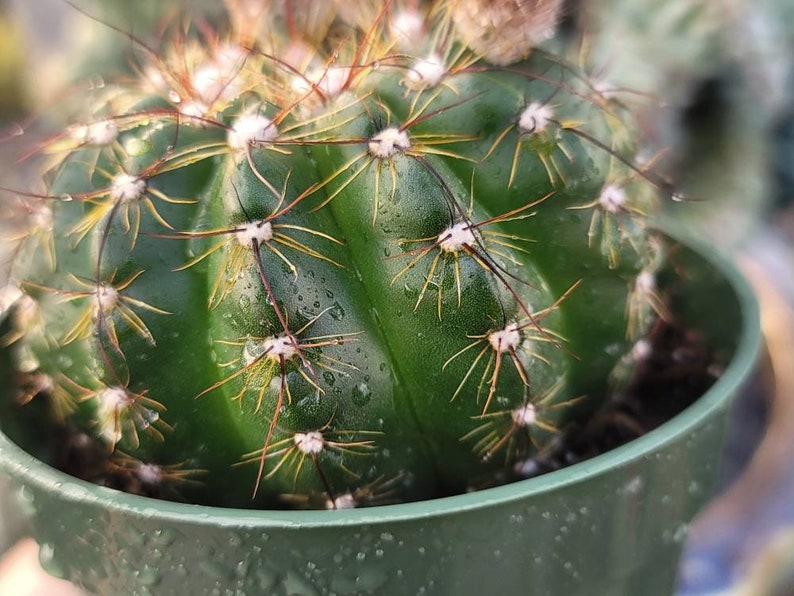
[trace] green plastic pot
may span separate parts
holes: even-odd
[[[729,406],[753,370],[760,343],[759,312],[751,290],[735,266],[705,250],[680,249],[676,257],[687,278],[677,299],[676,312],[702,330],[727,364],[723,375],[696,403],[659,428],[626,445],[574,466],[507,486],[425,502],[341,511],[274,512],[221,509],[158,501],[88,484],[59,472],[33,456],[37,431],[5,414],[0,422],[0,461],[14,483],[23,511],[29,516],[45,570],[68,579],[90,592],[102,594],[271,594],[275,595],[356,594],[617,594],[669,595],[673,590],[676,566],[690,521],[708,498],[717,473],[718,457],[726,429]]]

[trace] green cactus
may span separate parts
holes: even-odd
[[[173,40],[132,80],[110,86],[84,119],[44,147],[46,191],[19,194],[31,220],[14,264],[16,329],[11,335],[23,384],[20,400],[46,403],[54,420],[75,430],[60,450],[78,458],[88,439],[107,455],[96,480],[147,494],[226,506],[339,508],[430,498],[515,479],[521,464],[546,450],[564,426],[598,409],[627,364],[642,357],[645,333],[666,307],[654,279],[665,250],[646,226],[662,184],[652,175],[653,157],[638,161],[639,134],[629,111],[565,57],[576,53],[559,39],[525,59],[474,54],[453,11],[468,9],[465,1],[427,13],[382,9],[366,29],[335,23],[324,46],[307,49],[275,16],[257,49],[246,50],[232,42]]]

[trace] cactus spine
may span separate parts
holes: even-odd
[[[49,159],[46,192],[20,195],[32,217],[13,270],[18,292],[14,341],[25,385],[22,400],[47,400],[55,419],[77,429],[110,454],[101,478],[150,494],[231,506],[351,507],[440,496],[516,478],[515,468],[547,448],[566,423],[598,407],[608,390],[608,376],[665,308],[654,279],[664,254],[644,223],[655,202],[651,158],[639,165],[637,132],[628,111],[562,55],[526,48],[507,58],[484,58],[457,14],[470,3],[462,2],[423,13],[411,5],[388,4],[364,27],[333,25],[326,44],[311,48],[273,14],[256,49],[210,39],[178,39],[141,68],[140,78],[112,86],[87,117],[43,148]]]

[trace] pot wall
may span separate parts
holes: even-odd
[[[550,476],[544,479],[549,488],[539,494],[519,495],[513,486],[472,497],[448,499],[450,512],[420,504],[350,512],[327,512],[297,517],[306,523],[288,523],[289,515],[231,512],[216,520],[211,509],[169,506],[170,514],[164,520],[155,503],[86,486],[76,481],[25,483],[19,491],[24,510],[32,516],[44,566],[50,573],[71,579],[90,591],[103,594],[197,594],[230,593],[311,595],[316,594],[414,594],[431,593],[480,595],[494,589],[506,594],[671,594],[673,574],[689,522],[708,494],[716,472],[712,455],[724,437],[724,412],[716,412],[717,419],[705,421],[663,448],[600,474],[583,463],[557,487]]]

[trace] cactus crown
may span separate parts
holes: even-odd
[[[228,36],[178,34],[156,52],[145,49],[137,76],[96,91],[84,119],[44,146],[46,191],[18,195],[30,218],[14,265],[15,329],[6,340],[15,344],[24,400],[45,401],[54,420],[75,429],[65,450],[79,450],[89,439],[107,455],[96,479],[146,494],[231,506],[349,507],[433,497],[517,478],[567,423],[595,409],[607,393],[610,372],[641,356],[634,347],[665,307],[654,280],[664,252],[645,225],[656,199],[651,159],[638,161],[638,134],[631,110],[567,57],[574,54],[565,40],[551,40],[555,52],[534,48],[558,20],[559,2],[472,2],[467,0],[428,7],[394,1],[377,10],[359,2],[353,15],[314,15],[313,30],[288,9],[255,22],[243,17],[244,3],[231,3],[236,32]]]

